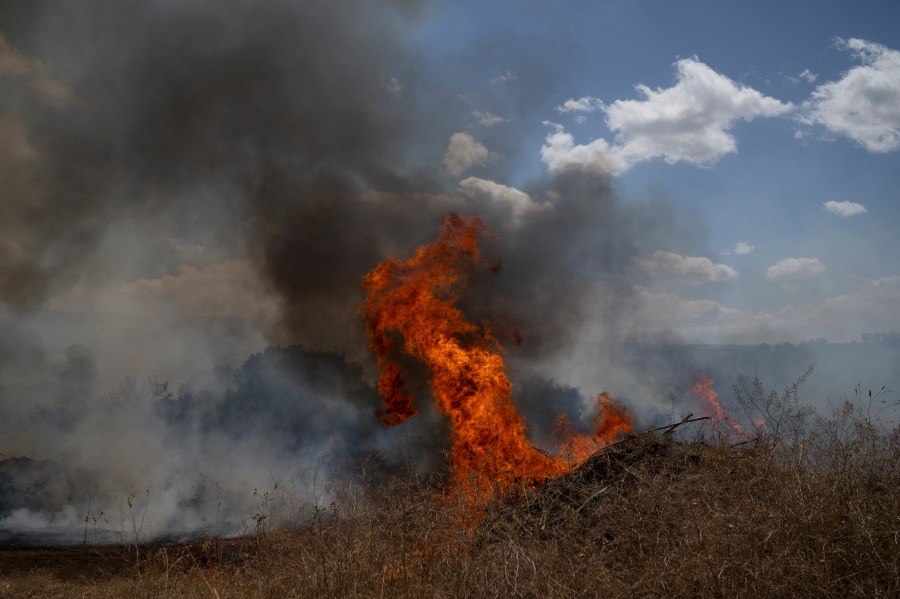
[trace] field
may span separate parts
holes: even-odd
[[[713,421],[702,421],[627,437],[597,453],[575,471],[537,487],[524,485],[502,494],[485,506],[474,506],[446,489],[447,474],[427,477],[370,476],[335,488],[333,503],[309,507],[303,520],[283,529],[270,530],[261,517],[257,534],[237,539],[210,539],[192,544],[46,549],[7,549],[0,551],[0,597],[612,597],[895,597],[900,595],[900,430],[873,413],[874,401],[862,407],[849,402],[824,419],[795,404],[791,392],[766,395],[750,381],[738,381],[737,397],[758,416],[753,430],[737,433]]]

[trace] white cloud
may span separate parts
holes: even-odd
[[[582,112],[595,112],[593,111],[604,109],[605,107],[604,103],[599,99],[588,96],[577,99],[567,99],[562,105],[557,106],[556,110],[561,113]]]
[[[846,41],[838,38],[839,47],[850,50],[862,64],[849,70],[841,79],[823,84],[816,88],[798,116],[798,121],[805,126],[819,125],[831,132],[848,137],[871,152],[884,153],[900,148],[900,52],[869,41],[853,38]]]
[[[720,74],[695,58],[676,61],[676,84],[669,88],[653,90],[644,84],[635,87],[645,98],[641,100],[618,100],[607,106],[595,100],[593,106],[606,113],[606,124],[615,134],[614,144],[600,138],[586,145],[576,145],[573,138],[560,127],[548,136],[540,154],[551,172],[560,172],[573,167],[597,170],[599,164],[605,172],[619,173],[642,161],[660,158],[671,164],[682,161],[701,166],[711,164],[723,156],[737,151],[737,141],[728,131],[737,119],[749,121],[757,117],[771,117],[787,113],[793,109],[792,105],[764,95],[754,89],[739,84]],[[573,102],[572,106],[592,105],[586,98]]]
[[[774,281],[803,278],[826,271],[825,267],[818,258],[801,257],[803,258],[789,258],[781,261],[769,267],[766,274],[767,278]]]
[[[517,80],[518,79],[518,75],[508,70],[499,76],[491,80],[491,83],[505,83]]]
[[[812,72],[807,68],[797,75],[809,83],[813,83],[818,77],[818,75]]]
[[[816,303],[789,305],[771,312],[741,310],[728,307],[709,299],[687,299],[671,293],[655,293],[638,286],[637,300],[644,326],[661,330],[672,330],[687,338],[710,342],[753,343],[776,343],[782,341],[823,337],[833,341],[847,341],[858,338],[861,331],[883,331],[900,330],[900,276],[891,276],[861,282],[857,290]]]
[[[705,257],[684,256],[670,252],[662,251],[656,251],[650,260],[635,258],[634,262],[644,273],[650,276],[658,276],[662,271],[681,276],[694,283],[715,282],[723,281],[737,277],[739,272],[727,265],[714,263],[709,259]]]
[[[737,242],[732,250],[734,254],[741,255],[747,255],[753,252],[754,249],[756,249],[755,246],[745,242]]]
[[[900,285],[900,275],[864,281],[856,292],[831,299],[825,303],[830,307],[867,306],[871,309],[879,306],[893,311],[898,320],[900,320]]]
[[[729,250],[725,250],[719,253],[723,255],[747,255],[752,253],[757,247],[753,245],[742,241],[737,243]]]
[[[789,325],[803,330],[806,337],[825,337],[832,341],[855,339],[862,331],[887,331],[900,330],[900,275],[862,281],[856,291],[831,298],[817,304],[790,305],[776,313],[779,320]]]
[[[795,76],[788,75],[786,78],[795,83],[799,83],[801,80],[811,84],[817,80],[818,76],[817,74],[812,72],[807,68]]]
[[[508,122],[508,119],[493,114],[489,112],[473,111],[470,114],[480,126],[490,127]]]
[[[549,203],[537,203],[527,194],[515,188],[497,183],[493,181],[474,177],[463,179],[459,184],[460,191],[467,197],[471,199],[485,198],[493,203],[501,206],[509,211],[514,221],[531,214],[553,210],[553,205]]]
[[[572,135],[564,131],[563,126],[555,125],[555,131],[548,135],[545,143],[540,150],[541,158],[548,166],[551,173],[557,173],[572,170],[588,170],[601,174],[617,174],[627,170],[630,166],[620,159],[614,149],[603,139],[598,139],[586,145],[576,145]]]
[[[686,299],[671,293],[654,293],[639,286],[637,298],[643,325],[655,330],[672,330],[689,340],[708,342],[754,342],[771,341],[774,317],[767,313],[734,309],[709,299]]]
[[[848,201],[835,201],[831,200],[823,203],[822,206],[829,212],[844,218],[868,212],[868,211],[863,205]]]
[[[443,159],[442,164],[447,171],[454,176],[458,176],[473,166],[482,166],[488,164],[496,159],[497,155],[491,152],[482,144],[476,141],[470,133],[459,132],[452,135]]]

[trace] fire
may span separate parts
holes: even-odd
[[[368,295],[362,311],[380,372],[378,388],[386,403],[379,417],[388,426],[417,415],[412,396],[405,389],[401,370],[389,357],[396,343],[403,342],[399,349],[422,362],[430,370],[432,391],[439,410],[450,417],[452,446],[449,457],[456,488],[469,498],[480,502],[515,484],[537,484],[571,470],[581,460],[630,429],[630,416],[607,395],[598,397],[597,435],[573,436],[564,442],[563,457],[551,456],[533,447],[527,438],[525,424],[511,398],[512,389],[501,353],[502,347],[489,330],[470,323],[457,305],[459,295],[466,290],[469,272],[485,266],[477,241],[487,230],[479,218],[446,215],[436,242],[417,248],[413,257],[405,262],[393,257],[381,263],[364,278],[363,285]]]
[[[568,463],[577,465],[622,435],[626,434],[632,430],[631,417],[627,410],[622,406],[616,403],[609,394],[604,392],[597,396],[598,411],[592,422],[596,428],[592,435],[577,435],[572,433],[570,424],[565,414],[561,414],[558,418],[556,427],[557,433],[562,439],[559,445],[559,451]]]
[[[713,420],[728,424],[737,434],[741,435],[743,431],[741,426],[722,405],[715,390],[713,388],[714,380],[700,372],[695,377],[695,381],[689,393],[705,403],[704,408],[713,410]]]

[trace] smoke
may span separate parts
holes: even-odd
[[[650,366],[619,351],[624,341],[654,333],[643,327],[631,258],[666,247],[691,248],[696,231],[662,209],[623,202],[606,179],[587,172],[567,172],[513,189],[499,183],[523,132],[496,124],[484,136],[460,132],[472,111],[419,59],[412,32],[428,5],[417,1],[161,0],[129,3],[112,0],[0,1],[0,243],[0,454],[37,460],[34,464],[7,461],[0,475],[0,528],[57,531],[70,540],[88,527],[135,534],[136,520],[147,521],[142,538],[193,531],[242,532],[277,496],[301,503],[322,500],[319,481],[343,475],[346,463],[374,451],[390,469],[411,461],[425,468],[440,464],[447,424],[433,411],[422,373],[407,365],[421,416],[397,429],[384,429],[375,416],[381,402],[373,386],[374,372],[359,315],[362,276],[390,254],[404,257],[434,236],[443,212],[479,213],[497,235],[484,241],[499,269],[476,277],[463,306],[474,322],[485,322],[507,349],[514,395],[540,444],[550,444],[549,414],[567,413],[575,424],[591,420],[588,398],[603,390],[640,403],[650,417],[661,409],[663,380],[652,380]],[[441,166],[452,140],[465,135],[491,158],[453,163],[453,174]],[[41,497],[23,497],[24,480],[45,490]],[[521,64],[507,78],[519,85],[529,77]],[[530,114],[534,107],[508,101],[507,108]],[[49,486],[50,479],[76,482]]]
[[[384,429],[373,416],[378,394],[363,378],[361,368],[330,352],[311,352],[297,346],[255,354],[234,372],[223,369],[199,388],[186,385],[174,393],[165,383],[152,379],[142,383],[128,377],[111,393],[97,395],[92,386],[93,362],[84,347],[72,346],[60,362],[41,365],[50,373],[35,383],[2,390],[2,406],[18,406],[19,413],[5,416],[20,426],[4,428],[4,445],[27,450],[39,459],[16,458],[0,462],[0,537],[29,528],[33,542],[80,542],[89,527],[91,542],[130,542],[167,536],[253,532],[253,514],[286,519],[302,516],[304,507],[328,499],[328,483],[339,469],[368,455],[380,455],[384,468],[400,469],[402,456],[395,431]],[[427,464],[427,458],[415,450],[406,457]],[[141,531],[132,530],[136,519],[144,522]]]
[[[383,86],[383,77],[418,78],[412,54],[404,46],[404,27],[410,5],[356,1],[337,8],[326,2],[152,1],[136,6],[105,0],[86,2],[5,3],[2,8],[8,45],[33,59],[44,77],[51,77],[80,102],[62,108],[39,101],[32,88],[32,72],[2,78],[12,93],[4,95],[4,186],[17,201],[3,203],[4,242],[3,299],[14,305],[31,305],[75,279],[101,280],[117,267],[90,255],[104,235],[121,220],[140,219],[173,236],[209,244],[242,244],[242,230],[251,216],[278,225],[298,226],[328,246],[341,211],[342,196],[365,189],[406,188],[407,144],[420,110],[409,95],[398,97]],[[302,225],[305,215],[324,209],[335,211],[330,221]],[[277,285],[280,270],[279,255],[260,250]],[[328,287],[328,281],[305,280],[302,286],[318,290]]]

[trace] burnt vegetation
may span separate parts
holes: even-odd
[[[540,486],[511,488],[485,506],[474,506],[445,491],[448,475],[386,474],[377,459],[357,464],[361,476],[320,492],[320,500],[299,510],[293,527],[269,527],[266,510],[276,508],[262,493],[256,533],[237,539],[210,538],[201,543],[136,547],[87,547],[65,550],[4,550],[0,596],[93,597],[568,597],[580,596],[829,597],[893,597],[900,593],[900,428],[888,418],[897,410],[887,391],[858,390],[829,416],[818,415],[800,405],[795,384],[778,393],[765,390],[758,378],[739,378],[734,387],[737,403],[752,424],[744,434],[704,419],[628,436],[596,453],[577,469]]]

